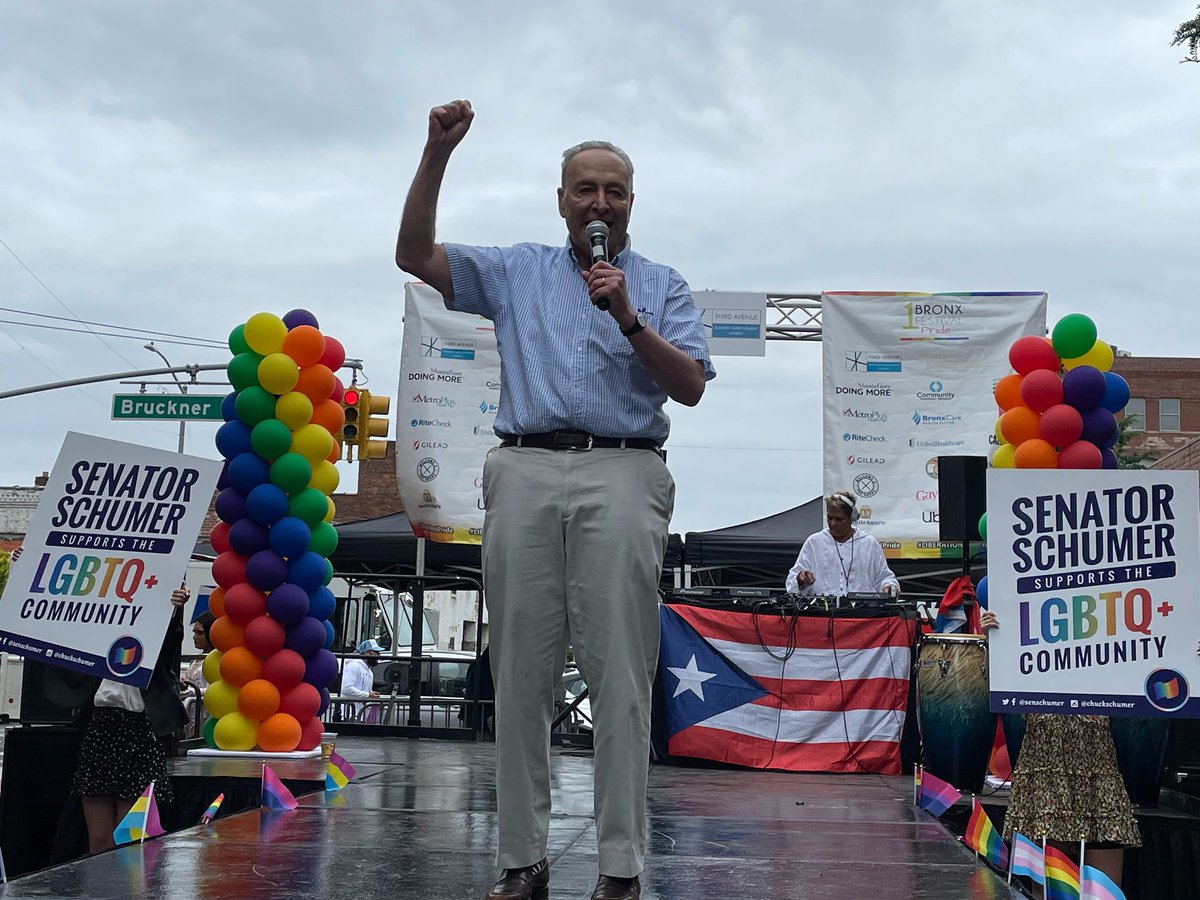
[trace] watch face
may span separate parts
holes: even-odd
[[[636,316],[636,322],[639,327],[644,328],[648,325],[648,318],[645,313],[639,312]]]

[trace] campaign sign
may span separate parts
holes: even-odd
[[[0,601],[0,650],[143,688],[148,685],[173,609],[168,597],[182,582],[221,469],[221,462],[68,432]]]
[[[987,501],[988,599],[1001,625],[989,635],[990,708],[995,712],[1200,717],[1200,659],[1195,652],[1200,635],[1200,601],[1196,589],[1200,555],[1198,476],[1197,471],[991,469],[988,474]]]

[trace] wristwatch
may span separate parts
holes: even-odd
[[[634,323],[627,328],[621,329],[621,333],[626,337],[630,337],[644,329],[649,323],[647,315],[643,311],[636,314]]]

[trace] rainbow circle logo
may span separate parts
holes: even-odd
[[[1163,668],[1156,670],[1147,677],[1145,684],[1145,693],[1152,706],[1164,712],[1177,712],[1185,706],[1190,696],[1189,685],[1184,675],[1176,670]]]
[[[110,646],[106,654],[106,662],[108,670],[114,675],[120,677],[126,677],[138,669],[144,655],[142,643],[136,638],[128,635],[117,637]]]

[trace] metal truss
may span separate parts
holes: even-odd
[[[766,298],[766,340],[820,342],[822,338],[821,311],[821,294],[807,293],[776,294],[767,293]]]

